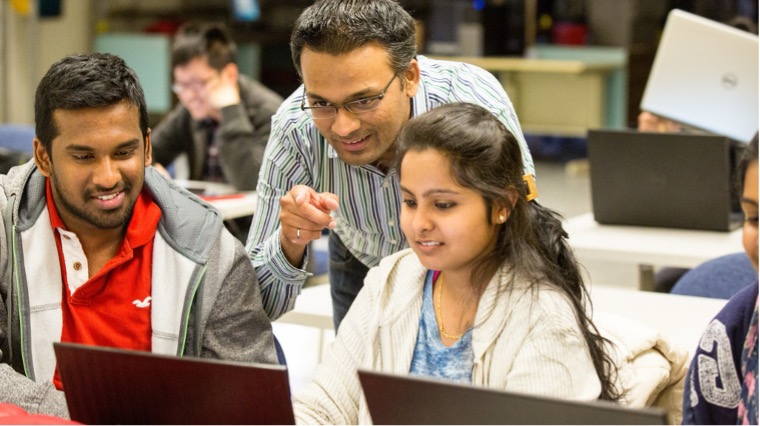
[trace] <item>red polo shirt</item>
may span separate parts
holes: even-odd
[[[62,330],[61,341],[147,351],[151,351],[151,310],[150,306],[153,242],[161,212],[146,189],[142,190],[135,203],[132,216],[116,255],[91,277],[88,276],[87,259],[76,235],[67,230],[57,211],[48,179],[46,195],[51,224],[54,230],[63,283],[62,316]],[[57,369],[53,380],[56,388],[63,389]]]

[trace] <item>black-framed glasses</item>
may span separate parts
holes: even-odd
[[[347,102],[341,105],[329,105],[305,106],[306,95],[303,96],[300,108],[311,115],[315,119],[329,119],[337,116],[337,110],[341,107],[354,114],[361,114],[376,109],[384,97],[385,93],[393,81],[398,76],[395,73],[379,94]]]

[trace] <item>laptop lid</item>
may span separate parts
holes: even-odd
[[[731,141],[725,137],[700,134],[676,133],[657,133],[609,130],[589,130],[587,139],[590,170],[592,209],[596,221],[605,224],[664,227],[719,231],[730,231],[741,225],[742,215],[734,201],[735,197],[732,185],[735,154]]]
[[[758,130],[758,36],[681,10],[675,9],[669,13],[640,105],[640,109],[719,135],[725,136],[747,144]]]
[[[400,376],[359,369],[358,373],[368,407],[374,424],[642,424],[667,424],[665,411],[657,408],[637,409],[626,408],[614,403],[605,401],[579,402],[491,389],[412,376]]]
[[[247,364],[205,359],[159,355],[150,353],[67,343],[53,343],[71,419],[88,424],[295,424],[286,367],[278,365]]]

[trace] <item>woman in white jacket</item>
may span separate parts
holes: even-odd
[[[397,141],[397,167],[402,195],[401,226],[411,248],[388,257],[369,272],[363,288],[342,323],[334,344],[314,375],[314,382],[295,398],[295,412],[298,423],[354,424],[371,422],[356,372],[357,368],[446,379],[494,388],[582,400],[618,399],[611,357],[605,352],[604,343],[584,308],[588,296],[557,214],[537,203],[531,175],[524,177],[520,148],[513,135],[487,109],[467,103],[447,104],[410,120]]]

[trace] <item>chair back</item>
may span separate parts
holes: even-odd
[[[676,294],[726,299],[730,299],[734,294],[746,286],[754,283],[757,278],[757,274],[747,256],[744,252],[739,252],[712,259],[701,264],[690,270],[681,277],[672,288],[671,293]]]
[[[23,153],[33,154],[33,140],[35,136],[35,132],[34,127],[30,125],[12,124],[0,124],[0,147],[4,148],[10,151],[25,152]]]

